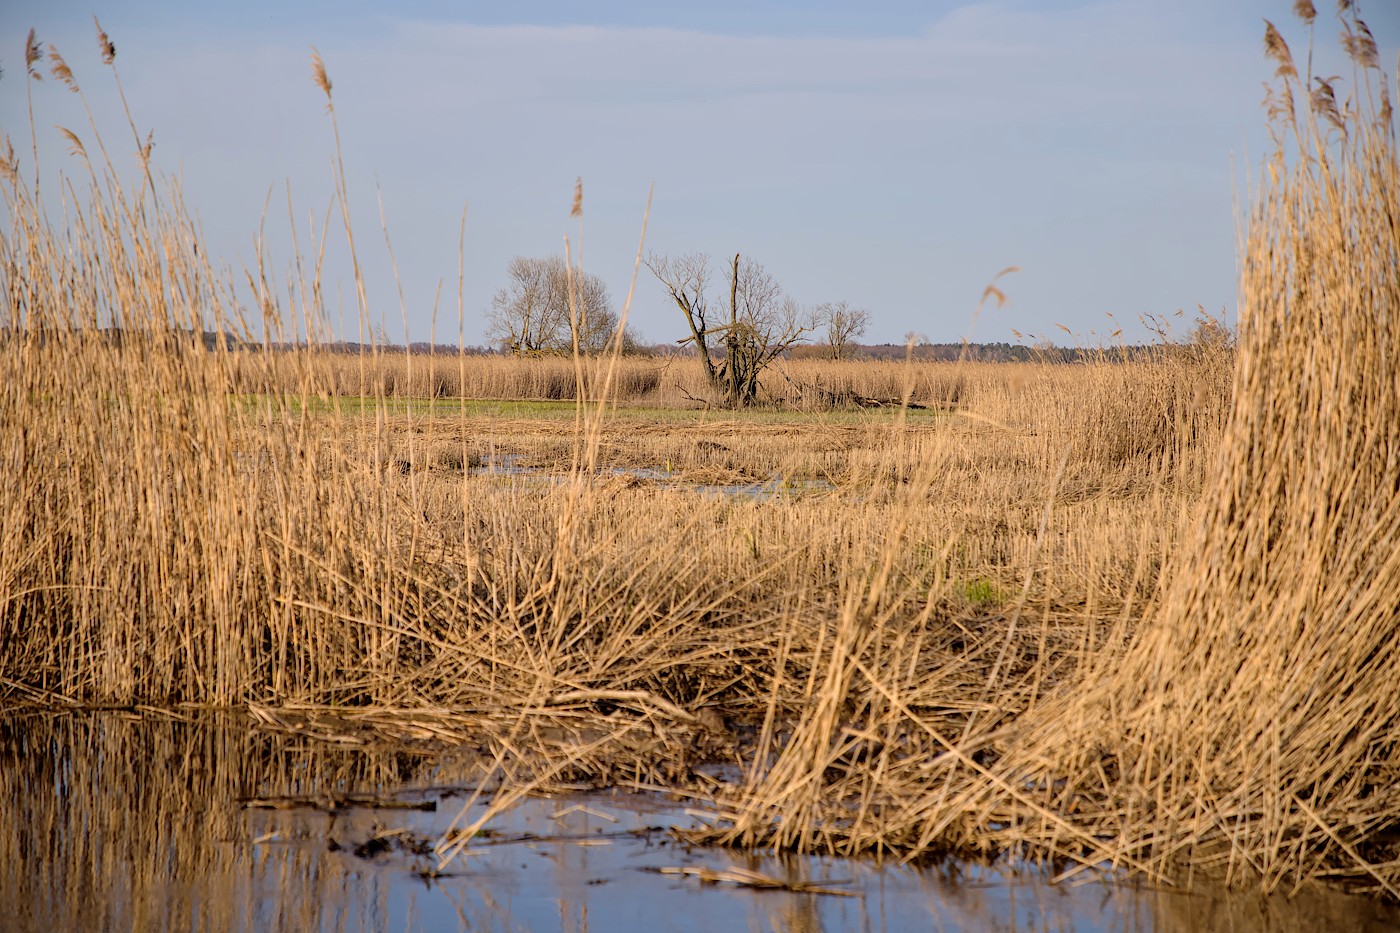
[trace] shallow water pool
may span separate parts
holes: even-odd
[[[436,877],[441,855],[432,850],[452,827],[475,824],[501,787],[471,798],[483,770],[468,757],[337,745],[253,729],[231,718],[184,721],[155,714],[11,712],[0,716],[0,930],[27,933],[55,930],[488,931],[863,931],[1221,931],[1388,930],[1400,927],[1400,913],[1371,901],[1310,889],[1291,900],[1203,889],[1185,893],[1101,878],[1051,887],[1038,872],[1013,873],[955,861],[911,867],[862,861],[754,854],[687,846],[669,831],[704,818],[704,813],[655,796],[595,791],[554,798],[528,797],[488,820]]]

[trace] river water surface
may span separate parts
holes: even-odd
[[[288,734],[255,730],[230,718],[185,721],[156,714],[8,712],[0,715],[0,931],[458,931],[788,931],[1211,931],[1400,930],[1400,913],[1367,900],[1309,888],[1292,899],[1201,889],[1186,893],[1102,878],[1052,886],[1040,874],[950,862],[912,867],[863,861],[748,854],[687,846],[668,831],[704,819],[704,813],[658,796],[590,791],[559,797],[529,797],[489,820],[439,876],[433,847],[453,825],[473,824],[501,787],[472,799],[484,776],[481,763],[465,755],[339,746]]]

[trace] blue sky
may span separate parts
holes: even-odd
[[[581,235],[568,213],[575,177],[584,178],[583,265],[607,281],[618,306],[626,294],[649,186],[656,184],[646,248],[664,253],[750,254],[802,304],[844,299],[873,313],[867,341],[899,341],[910,330],[933,339],[1015,340],[1012,330],[1072,342],[1060,325],[1091,342],[1121,326],[1129,340],[1143,336],[1139,315],[1235,309],[1236,196],[1263,155],[1262,84],[1273,72],[1260,51],[1264,17],[1275,20],[1302,59],[1308,39],[1283,0],[1111,0],[1079,2],[653,3],[336,3],[13,0],[0,7],[0,127],[28,154],[21,46],[30,26],[66,55],[121,165],[135,165],[109,76],[98,62],[90,15],[95,12],[118,47],[117,65],[142,133],[154,129],[158,167],[179,181],[213,254],[237,271],[251,263],[259,227],[271,268],[284,280],[292,263],[288,194],[305,253],[310,217],[322,224],[333,195],[331,126],[309,72],[310,45],[320,48],[334,85],[357,241],[366,269],[373,316],[391,336],[457,341],[458,224],[467,209],[462,332],[466,343],[483,343],[483,314],[511,256],[562,253],[563,237]],[[80,172],[53,125],[91,136],[77,100],[52,79],[33,86],[44,175]],[[685,327],[661,288],[643,269],[630,319],[648,341],[680,338]],[[340,229],[328,245],[329,299],[356,320]],[[1400,5],[1373,1],[1361,5],[1393,72]],[[1331,3],[1318,2],[1318,71],[1352,75],[1336,55]],[[977,299],[991,276],[1009,264],[1022,269],[1002,283],[1011,302],[971,323]],[[380,228],[381,200],[404,294],[403,312]]]

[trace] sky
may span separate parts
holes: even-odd
[[[391,340],[485,343],[485,314],[512,257],[572,253],[606,282],[618,311],[629,291],[649,196],[644,251],[666,255],[705,252],[719,265],[737,252],[755,258],[803,306],[841,299],[872,314],[864,342],[902,342],[910,332],[929,340],[1086,343],[1147,338],[1143,316],[1205,311],[1235,319],[1237,216],[1268,145],[1260,102],[1273,69],[1261,53],[1265,18],[1276,22],[1302,62],[1310,41],[1285,0],[1028,0],[620,2],[449,3],[445,0],[204,3],[199,0],[9,0],[0,6],[0,130],[11,136],[26,171],[30,142],[22,48],[29,28],[65,55],[119,168],[136,172],[135,149],[110,72],[98,60],[93,13],[117,45],[116,67],[142,138],[153,131],[155,166],[178,186],[204,232],[204,248],[239,279],[261,251],[283,285],[335,206],[333,127],[309,68],[312,46],[323,56],[333,89],[357,249],[365,272],[371,323]],[[42,177],[84,177],[56,127],[68,127],[91,145],[92,131],[79,99],[48,76],[32,89]],[[339,214],[331,214],[325,273],[333,330],[351,340],[362,334]],[[687,328],[663,287],[642,267],[628,317],[646,342],[674,342]],[[1393,77],[1400,29],[1400,2],[1360,3]],[[1336,49],[1333,3],[1319,0],[1314,71],[1352,77]],[[1008,303],[977,311],[984,287],[1008,265],[1020,270],[997,281]],[[576,178],[583,178],[583,218],[569,219]]]

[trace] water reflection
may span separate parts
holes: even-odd
[[[603,476],[655,486],[660,489],[692,492],[706,497],[732,499],[747,499],[763,502],[772,501],[806,494],[835,492],[837,488],[830,480],[817,478],[796,478],[776,474],[765,480],[736,483],[701,483],[686,481],[684,473],[661,467],[607,467],[600,472]],[[569,481],[569,474],[524,464],[521,454],[501,454],[487,458],[470,472],[477,475],[533,479],[540,482],[557,484]]]
[[[482,772],[476,760],[364,748],[343,748],[294,736],[254,731],[231,719],[185,722],[153,716],[11,713],[0,721],[0,929],[27,933],[54,930],[344,931],[451,930],[608,931],[763,930],[790,933],[847,930],[1149,931],[1158,930],[1284,931],[1393,929],[1400,915],[1368,901],[1308,891],[1293,901],[1207,892],[1188,895],[1099,883],[1059,887],[956,863],[913,869],[810,858],[760,856],[684,847],[663,830],[693,819],[669,804],[628,795],[590,794],[567,799],[531,799],[492,823],[439,878],[418,874],[435,863],[426,850],[446,829]],[[851,891],[853,897],[748,889],[658,870],[689,868],[721,872],[734,868]],[[438,806],[436,811],[355,807],[329,811],[304,805],[352,794]]]

